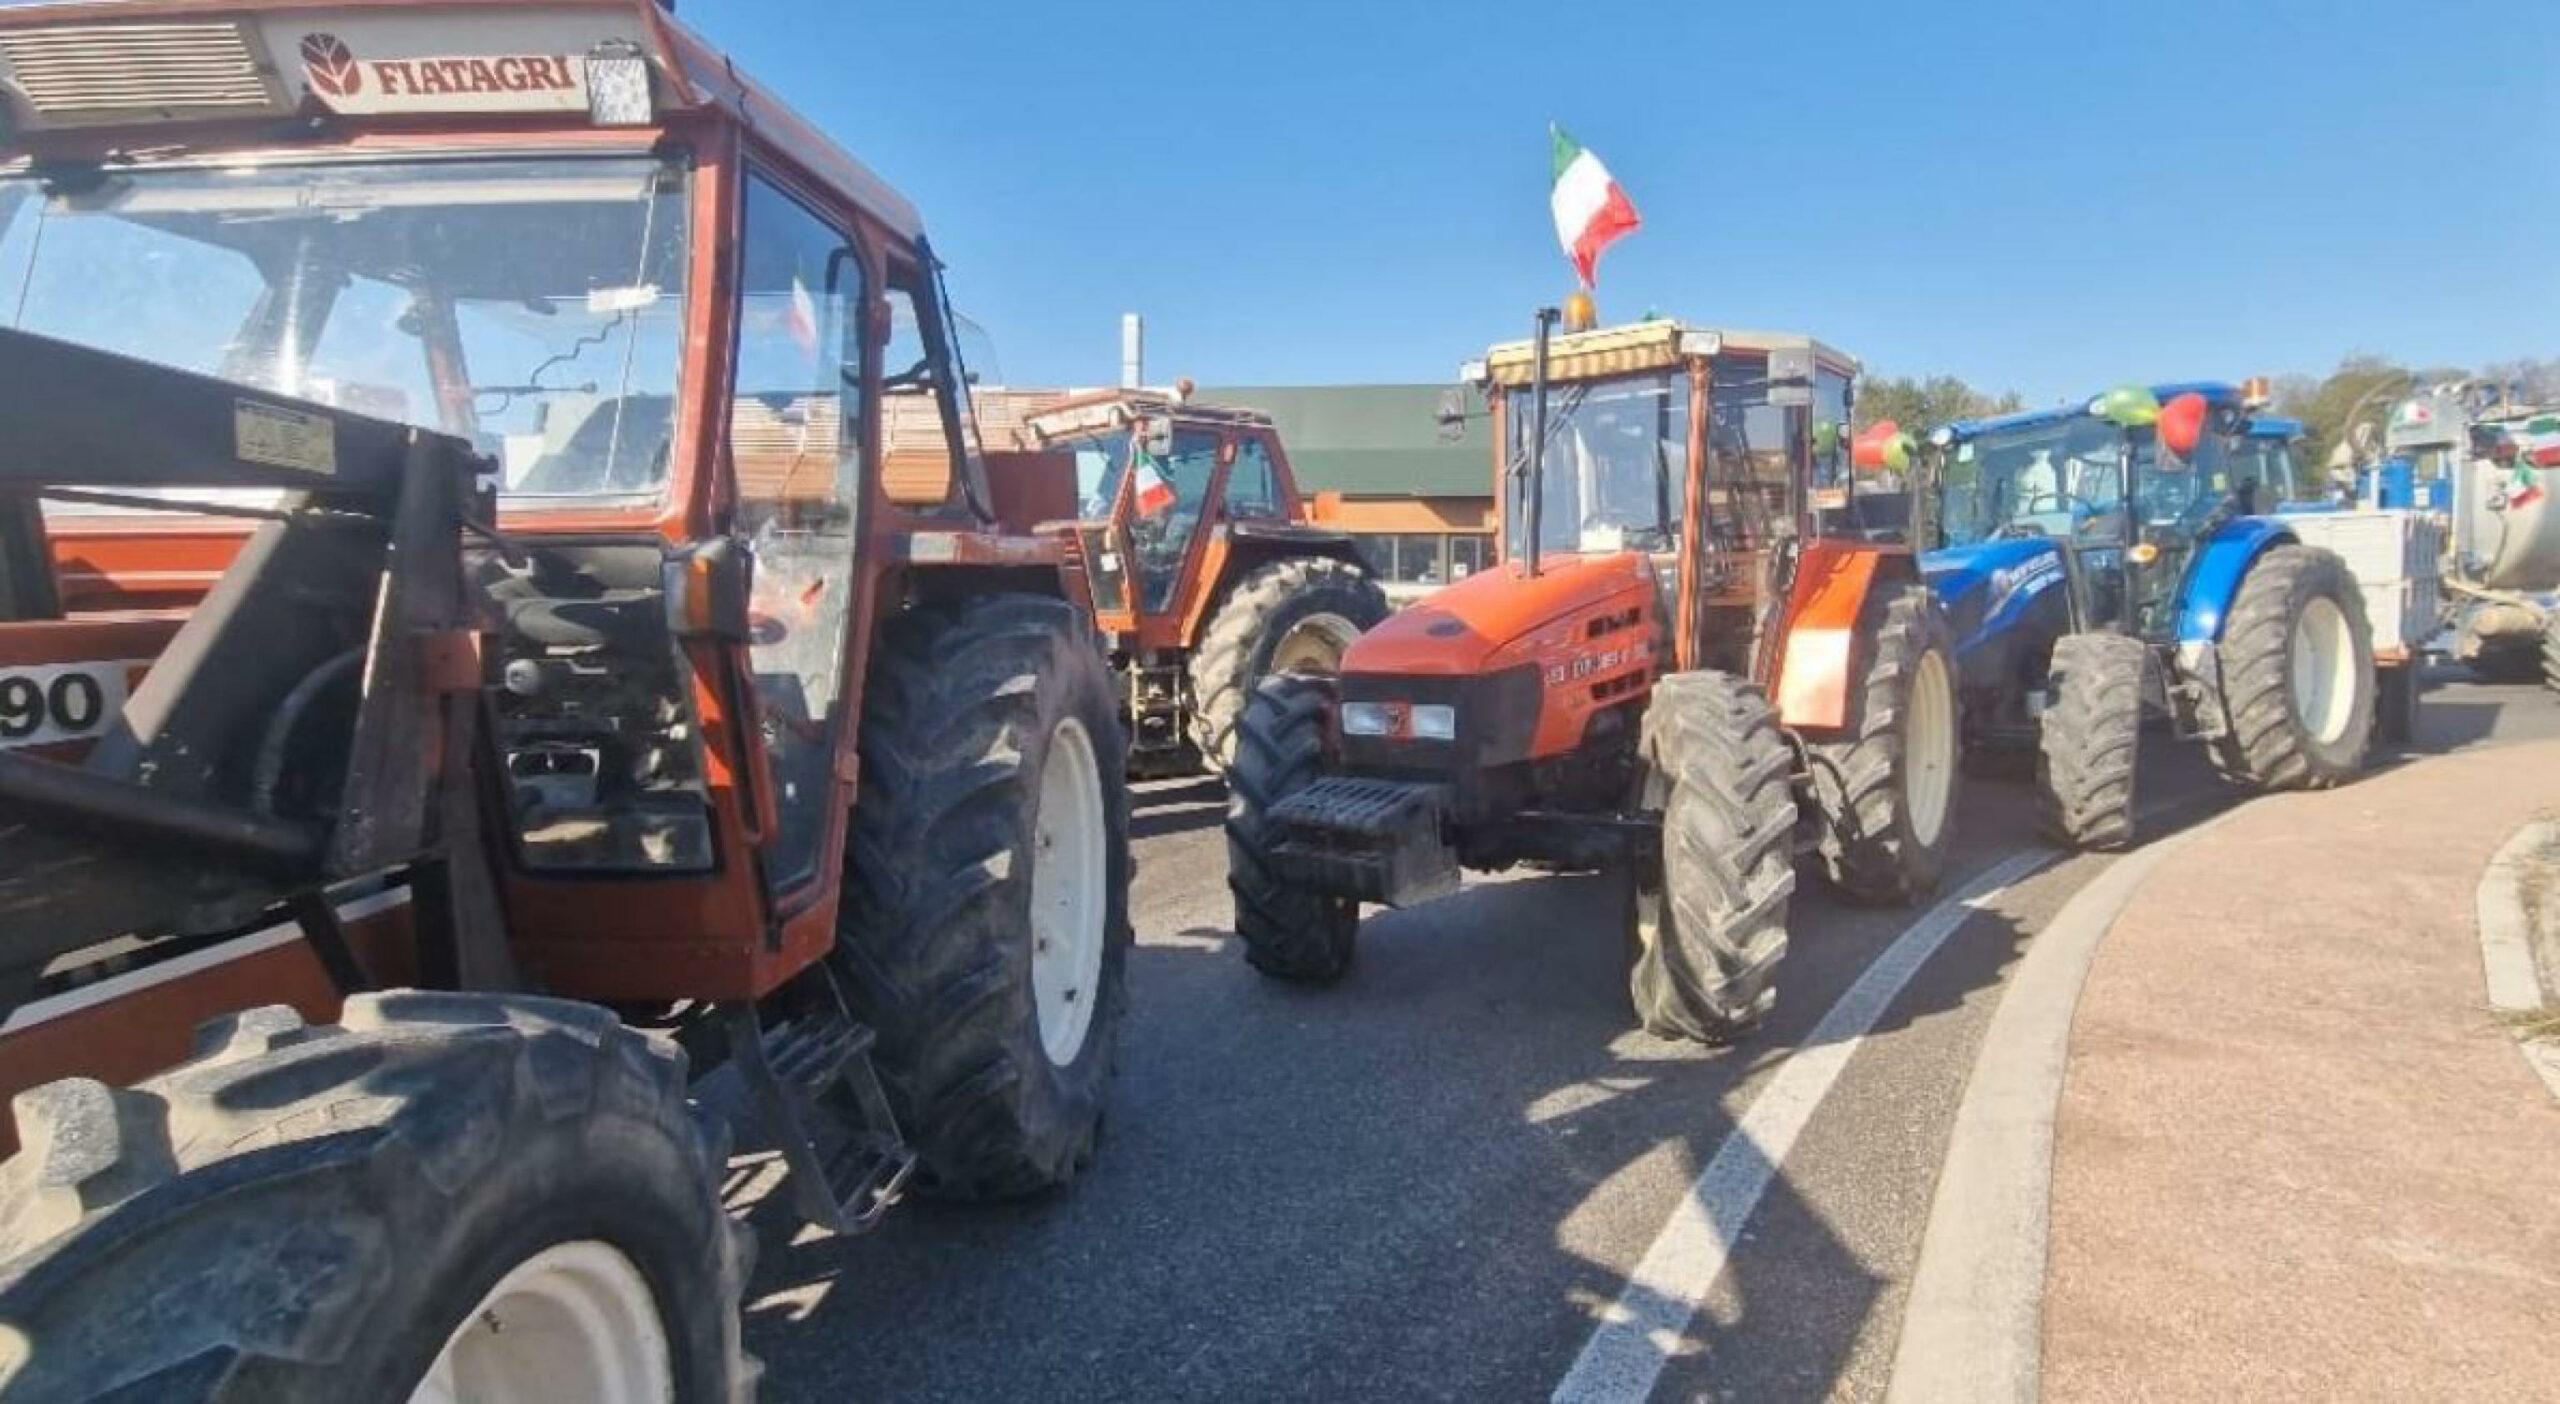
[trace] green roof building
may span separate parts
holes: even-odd
[[[1461,387],[1422,385],[1260,386],[1203,388],[1196,397],[1207,403],[1256,409],[1272,416],[1302,491],[1314,495],[1316,518],[1364,537],[1364,550],[1393,587],[1433,587],[1481,568],[1489,557],[1494,467],[1488,418],[1479,397]],[[1465,417],[1445,426],[1439,416],[1453,388]]]

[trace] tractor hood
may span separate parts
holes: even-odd
[[[1602,555],[1551,554],[1542,558],[1540,574],[1523,578],[1507,563],[1494,564],[1394,615],[1356,639],[1341,661],[1343,675],[1475,676],[1537,656],[1543,649],[1559,646],[1592,615],[1653,599],[1656,577],[1650,559],[1637,552]]]
[[[2041,537],[1990,541],[1926,553],[1921,560],[1923,574],[1945,611],[1956,638],[1959,659],[2016,625],[2049,590],[2066,583],[2066,567],[2059,544]]]

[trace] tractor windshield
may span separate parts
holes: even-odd
[[[2121,536],[2123,471],[2129,436],[2114,424],[2085,414],[1985,429],[1958,441],[1946,455],[1940,487],[1945,544],[1958,547],[2000,537],[2053,536],[2100,540]]]
[[[1074,455],[1079,516],[1089,521],[1110,517],[1130,460],[1131,433],[1125,429],[1069,441],[1059,446]]]
[[[1655,375],[1549,386],[1539,548],[1544,552],[1662,551],[1672,547],[1685,506],[1691,395],[1687,374],[1670,372]],[[1505,411],[1514,465],[1527,461],[1535,410],[1530,389],[1511,389]],[[1525,503],[1507,503],[1510,519],[1526,531]],[[1522,537],[1515,533],[1513,553],[1522,551]]]
[[[516,507],[657,494],[666,480],[683,342],[686,263],[683,169],[643,157],[494,160],[419,160],[116,170],[0,180],[0,315],[8,326],[272,392],[465,436],[503,464],[503,487]]]

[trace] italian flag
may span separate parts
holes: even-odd
[[[1141,450],[1135,452],[1134,505],[1138,515],[1151,517],[1172,508],[1177,500],[1176,492],[1159,471],[1153,458]]]
[[[1584,288],[1593,287],[1599,255],[1609,244],[1641,227],[1640,215],[1600,160],[1559,127],[1550,125],[1554,172],[1550,203],[1559,242],[1571,261]]]
[[[2512,471],[2505,503],[2510,509],[2529,505],[2545,495],[2538,470],[2560,469],[2560,442],[2536,442],[2520,446],[2517,464]],[[2560,432],[2560,419],[2540,416],[2524,425],[2525,434],[2540,440]]]

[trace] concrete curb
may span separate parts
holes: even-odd
[[[2502,846],[2485,867],[2475,896],[2476,916],[2489,1006],[2501,1014],[2540,1009],[2547,1000],[2536,970],[2521,881],[2528,855],[2560,841],[2560,823],[2539,820],[2525,824]],[[2560,1047],[2518,1039],[2516,1048],[2556,1101],[2560,1099]]]
[[[2055,1115],[2063,1085],[2077,998],[2105,934],[2161,861],[2241,811],[2245,805],[2121,858],[2069,901],[2031,943],[1989,1024],[1951,1133],[1904,1317],[1887,1394],[1889,1404],[1984,1404],[1989,1401],[2037,1401],[2040,1393],[2043,1294],[2046,1270]]]

